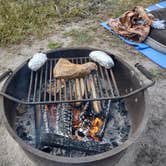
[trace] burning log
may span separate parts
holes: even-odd
[[[42,121],[43,119],[41,134],[42,132],[46,133],[53,132],[57,134],[65,136],[69,136],[72,135],[72,115],[70,108],[69,110],[69,105],[65,104],[60,104],[58,105],[49,105],[41,106],[41,109],[40,107],[42,114]]]
[[[85,111],[87,111],[89,107],[90,103],[88,100],[88,103],[87,101],[82,109],[82,113],[83,111],[85,114]]]
[[[109,100],[108,103],[108,105],[104,113],[104,118],[105,116],[103,123],[103,124],[100,130],[97,134],[98,137],[101,138],[103,137],[107,124],[109,120],[109,114],[110,110],[111,100]]]
[[[104,143],[93,141],[85,141],[87,142],[81,141],[67,137],[61,136],[56,134],[48,133],[42,133],[40,139],[40,145],[43,146],[48,146],[60,148],[66,149],[70,150],[70,149],[82,151],[87,152],[101,153],[109,150],[110,148],[110,144],[108,143]]]
[[[73,116],[72,120],[73,128],[77,128],[80,127],[80,123],[81,123],[80,117],[81,113],[80,110],[73,108],[72,111]]]
[[[57,106],[56,113],[56,118],[55,123],[56,123],[54,127],[55,127],[55,131],[54,132],[61,135],[66,136],[70,136],[72,133],[72,119],[71,110],[67,107],[69,107],[68,104],[60,104]]]
[[[92,122],[92,126],[90,130],[89,131],[89,135],[96,140],[98,140],[97,136],[96,138],[98,132],[100,131],[103,124],[103,123],[102,119],[98,118],[97,116]]]

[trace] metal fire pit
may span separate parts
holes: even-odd
[[[147,91],[144,91],[150,86],[145,86],[140,79],[138,75],[135,70],[122,60],[112,54],[108,53],[113,59],[115,63],[115,67],[112,69],[114,74],[120,96],[125,96],[125,100],[129,114],[132,124],[131,132],[127,141],[115,148],[106,152],[99,154],[91,156],[84,157],[74,158],[55,156],[43,152],[34,148],[27,144],[19,137],[17,135],[15,131],[15,125],[16,109],[17,103],[5,97],[1,97],[0,104],[1,110],[3,111],[4,121],[7,129],[10,134],[23,149],[30,158],[34,161],[41,164],[46,165],[92,165],[101,165],[108,166],[115,164],[123,154],[127,147],[133,143],[134,143],[145,127],[148,118],[149,102]],[[28,92],[31,72],[28,68],[27,63],[29,61],[26,61],[13,72],[10,76],[5,83],[3,87],[3,94],[7,94],[16,98],[23,99],[25,98]],[[77,57],[88,56],[90,52],[97,49],[85,48],[71,48],[69,49],[61,49],[53,51],[47,53],[48,58],[68,58]],[[151,75],[143,68],[137,64],[137,67],[145,74],[147,78],[151,79]],[[132,91],[138,90],[137,93],[132,93]],[[126,96],[129,92],[133,95]],[[11,74],[11,70],[6,73]],[[150,85],[154,84],[154,81]]]

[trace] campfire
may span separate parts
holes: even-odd
[[[17,132],[20,137],[27,136],[23,138],[28,144],[36,147],[41,150],[55,155],[77,157],[98,154],[109,150],[123,143],[127,139],[130,128],[130,123],[124,101],[120,100],[120,101],[113,102],[110,100],[103,100],[108,96],[118,96],[119,93],[113,73],[111,69],[107,69],[93,62],[91,62],[89,58],[68,59],[61,59],[47,62],[46,66],[50,65],[50,74],[49,79],[45,79],[48,77],[47,68],[45,70],[45,77],[41,75],[44,69],[40,73],[40,77],[36,75],[34,81],[30,79],[31,85],[29,91],[29,101],[33,100],[56,101],[60,101],[60,102],[41,104],[27,107],[27,110],[22,117],[18,116],[17,126]],[[23,121],[27,121],[27,119],[32,122],[31,116],[34,116],[34,123],[28,126],[24,125]],[[37,91],[37,79],[41,80],[40,81],[39,89]],[[30,108],[33,115],[29,116]],[[32,132],[27,132],[30,126]],[[22,130],[18,130],[21,126],[22,126]],[[31,140],[28,139],[30,136]]]
[[[56,105],[58,106],[52,105],[45,105],[45,111],[47,115],[46,119],[47,118],[49,122],[50,130],[54,130],[54,132],[58,134],[61,133],[62,135],[66,135],[74,139],[82,140],[83,141],[90,140],[94,140],[98,141],[100,140],[99,135],[98,135],[102,128],[102,127],[104,124],[103,118],[96,117],[85,112],[79,111],[81,110],[81,106],[80,108],[77,108],[70,106],[70,109],[68,106],[69,111],[66,110],[64,106],[62,106]],[[60,124],[56,123],[59,119],[58,120],[59,116],[60,118],[64,118],[63,122],[59,122]],[[66,131],[63,134],[63,131],[59,131],[59,130],[64,130],[64,128],[62,129],[60,129],[60,126],[65,126]],[[64,109],[60,110],[60,112],[57,110],[61,107],[64,107]],[[45,129],[48,130],[47,126]],[[44,114],[43,117],[45,118]],[[42,120],[45,121],[45,119]],[[87,111],[89,110],[84,110]],[[59,113],[61,114],[60,116]]]

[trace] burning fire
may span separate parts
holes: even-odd
[[[91,120],[90,119],[86,119],[89,124],[87,123],[86,125],[88,126],[85,126],[85,120],[83,121],[81,121],[80,116],[80,111],[76,109],[74,109],[72,110],[73,114],[73,128],[74,126],[75,130],[79,130],[83,132],[86,136],[91,137],[93,139],[98,141],[99,140],[97,136],[97,133],[100,132],[100,131],[102,127],[103,123],[102,119],[97,117]],[[76,138],[79,139],[81,138],[77,135]],[[85,133],[87,132],[84,130],[88,130],[87,135]]]
[[[80,115],[80,111],[77,109],[73,108],[72,110],[73,114],[73,127],[75,128],[79,128],[81,126]]]
[[[104,123],[102,119],[98,117],[95,117],[92,119],[88,117],[83,117],[86,119],[81,119],[81,113],[79,109],[73,107],[71,111],[72,111],[72,127],[74,132],[75,130],[75,134],[72,135],[72,137],[80,140],[84,140],[84,137],[88,137],[94,140],[98,141],[100,140],[97,134],[99,133]],[[56,125],[56,109],[57,109],[56,105],[45,105],[45,112],[46,110],[48,117],[49,115],[50,122],[52,127]]]
[[[103,121],[99,118],[95,118],[92,122],[92,126],[90,130],[89,129],[89,134],[92,138],[96,139],[96,135],[100,130],[103,124]]]
[[[49,109],[49,106],[47,105],[45,105],[45,109],[48,113]]]

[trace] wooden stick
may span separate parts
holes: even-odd
[[[80,78],[80,82],[81,90],[82,97],[84,97],[85,91],[85,86],[83,78]]]
[[[85,87],[84,82],[82,77],[80,80],[77,78],[76,77],[75,84],[75,89],[76,99],[81,100],[83,98],[85,91]],[[76,106],[80,106],[81,102],[76,102]]]
[[[81,100],[82,98],[80,90],[79,80],[78,77],[75,81],[75,91],[76,99]],[[80,106],[81,102],[76,102],[76,106]]]
[[[89,80],[90,88],[91,88],[92,96],[94,99],[97,98],[96,90],[95,87],[94,82],[92,78],[92,76]],[[93,107],[96,113],[100,113],[101,109],[100,101],[93,101]]]

